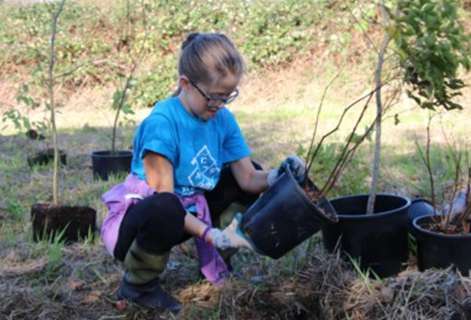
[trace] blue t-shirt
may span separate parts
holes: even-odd
[[[250,151],[244,139],[240,129],[232,113],[225,107],[218,111],[214,117],[206,121],[201,120],[187,111],[178,97],[171,97],[156,104],[151,113],[140,125],[136,131],[133,143],[133,157],[131,171],[141,179],[146,180],[143,164],[143,156],[150,151],[164,156],[172,163],[174,170],[174,188],[176,193],[183,196],[191,195],[195,193],[213,189],[218,181],[223,164],[242,159],[250,155]]]

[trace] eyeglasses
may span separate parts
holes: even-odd
[[[201,89],[191,80],[189,80],[190,84],[197,89],[198,92],[206,99],[208,103],[211,101],[224,104],[228,104],[232,102],[237,98],[239,94],[239,90],[237,88],[231,93],[227,96],[226,97],[220,96],[210,96],[208,95]]]

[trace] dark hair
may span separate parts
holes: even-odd
[[[222,34],[218,33],[190,33],[182,43],[181,52],[178,65],[178,69],[179,75],[185,75],[190,79],[196,83],[200,82],[206,84],[210,84],[225,76],[229,73],[238,77],[241,77],[245,70],[245,64],[239,52],[229,38]],[[174,95],[178,95],[180,91],[179,88]]]

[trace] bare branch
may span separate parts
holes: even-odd
[[[459,189],[460,181],[462,159],[462,155],[461,151],[457,148],[450,149],[451,151],[451,156],[454,162],[455,171],[454,172],[455,174],[453,184],[453,189],[451,197],[450,206],[449,210],[446,214],[445,222],[444,226],[444,230],[448,230],[449,225],[453,218],[454,205],[455,205],[454,199],[455,199]]]
[[[376,116],[372,122],[367,129],[363,134],[353,146],[353,147],[349,149],[345,156],[344,156],[342,161],[335,172],[331,173],[331,176],[333,173],[333,177],[330,184],[323,187],[324,191],[321,195],[326,195],[335,185],[341,173],[344,169],[346,165],[353,157],[355,153],[358,148],[362,143],[371,133],[375,125],[376,121]],[[384,111],[385,112],[389,110],[386,107]]]
[[[311,154],[314,143],[317,133],[318,125],[320,117],[320,115],[323,105],[327,92],[330,87],[338,77],[341,74],[342,70],[341,70],[332,78],[324,89],[318,108],[315,120],[315,124],[312,136],[306,157],[305,161],[306,165],[306,175],[309,171],[310,166],[311,168],[312,161],[315,160],[310,158]]]
[[[431,191],[431,196],[432,206],[435,213],[437,203],[436,198],[434,179],[431,160],[430,153],[431,149],[430,147],[431,137],[430,130],[432,118],[430,111],[427,125],[426,130],[426,144],[425,155],[422,148],[419,144],[417,140],[415,142],[419,155],[423,162],[426,167],[429,176],[429,180]]]
[[[373,95],[370,95],[367,100],[351,132],[348,137],[347,141],[338,159],[325,184],[321,190],[321,194],[324,195],[327,193],[327,190],[330,190],[331,185],[333,186],[334,182],[338,176],[341,165],[343,163],[348,151],[350,145],[356,133],[357,129],[363,118],[371,100]],[[360,141],[357,141],[356,144],[360,144],[364,139],[360,139]]]
[[[120,99],[117,105],[117,109],[114,120],[113,124],[112,139],[112,146],[111,151],[113,154],[116,150],[116,137],[117,125],[120,113],[123,107],[127,97],[127,94],[131,86],[131,81],[133,77],[135,70],[137,67],[137,63],[135,60],[130,71],[126,78],[120,98]]]
[[[337,131],[342,123],[345,116],[350,109],[357,104],[366,98],[370,99],[373,94],[378,91],[382,87],[377,87],[371,91],[367,94],[359,98],[346,107],[343,111],[338,121],[338,122],[334,128],[322,136],[320,140],[311,156],[311,159],[308,167],[307,168],[306,172],[309,172],[312,164],[318,153],[324,141],[324,140]],[[382,84],[381,86],[385,85],[386,84]]]

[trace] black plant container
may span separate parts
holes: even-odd
[[[281,257],[296,246],[320,230],[322,224],[336,223],[337,219],[335,211],[326,199],[322,198],[318,201],[318,205],[313,204],[302,189],[298,184],[289,170],[286,170],[276,182],[259,198],[255,202],[244,214],[240,226],[243,233],[249,240],[257,251],[261,254],[277,259]],[[311,190],[317,188],[309,180]]]
[[[32,206],[31,211],[31,215],[33,234],[33,240],[38,241],[44,239],[48,239],[52,240],[57,236],[62,234],[62,239],[67,243],[77,241],[86,237],[91,233],[93,236],[96,229],[96,211],[92,208],[80,206],[56,206],[46,203],[37,203]]]
[[[132,159],[132,151],[118,151],[114,152],[108,151],[96,151],[91,154],[92,160],[92,164],[93,176],[98,179],[107,180],[111,174],[121,173],[126,172],[130,172],[131,163]]]
[[[429,215],[435,214],[434,213],[434,209],[431,202],[425,199],[419,198],[415,199],[413,199],[410,206],[408,210],[408,213],[411,224],[414,219],[420,216]]]
[[[338,213],[339,222],[335,224],[325,224],[322,228],[324,246],[330,253],[340,248],[343,253],[359,261],[362,270],[370,269],[380,277],[387,277],[399,273],[408,259],[408,209],[410,205],[410,200],[404,197],[388,194],[377,194],[375,203],[374,214],[366,215],[368,195],[358,195],[342,197],[331,200],[332,205]]]
[[[409,222],[409,230],[413,235],[414,233],[414,229],[412,225],[414,219],[418,217],[428,215],[432,215],[436,213],[438,211],[435,211],[432,205],[432,203],[425,199],[419,198],[415,199],[413,199],[410,206],[408,210]]]
[[[421,216],[414,219],[413,224],[414,232],[417,243],[417,257],[419,270],[423,271],[430,268],[446,268],[452,265],[460,271],[463,275],[468,276],[471,268],[471,256],[470,252],[471,244],[471,233],[467,234],[444,234],[429,230],[428,225],[433,222],[433,216]]]
[[[29,166],[32,167],[36,165],[45,165],[53,161],[54,157],[54,151],[53,147],[48,149],[44,150],[38,152],[31,156],[27,156],[27,161]],[[59,150],[59,156],[60,162],[64,165],[66,165],[67,161],[66,156],[67,158],[65,151],[61,150]]]

